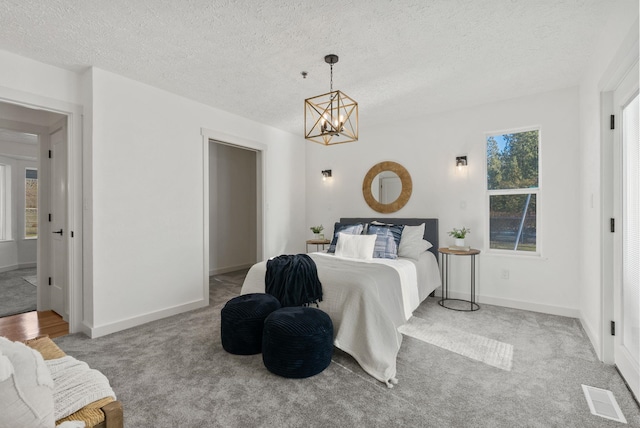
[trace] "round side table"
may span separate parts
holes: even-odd
[[[313,239],[311,240],[307,240],[306,243],[306,251],[308,254],[309,250],[309,245],[315,245],[316,247],[316,251],[320,251],[318,246],[322,246],[322,250],[324,251],[325,250],[325,246],[330,244],[331,242],[330,240],[326,239]]]
[[[481,250],[471,249],[467,251],[459,250],[453,250],[445,247],[437,249],[441,257],[441,274],[443,289],[442,298],[438,302],[442,307],[453,310],[462,311],[475,311],[480,309],[480,306],[476,303],[475,282],[476,275],[475,270],[475,256],[479,254]],[[471,264],[470,287],[471,285],[470,296],[470,300],[449,298],[449,289],[450,263],[449,256],[469,256]],[[447,306],[447,303],[453,301],[468,303],[470,308],[466,309],[461,309]]]

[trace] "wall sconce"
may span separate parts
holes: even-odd
[[[327,178],[331,178],[332,176],[332,170],[328,169],[329,170],[324,170],[322,171],[323,181],[326,181]]]
[[[458,171],[460,171],[465,167],[468,165],[467,160],[467,156],[457,156],[456,159],[456,167]]]

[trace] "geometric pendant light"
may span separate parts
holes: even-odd
[[[324,145],[332,145],[350,142],[358,140],[358,106],[357,102],[339,90],[333,91],[333,64],[338,63],[338,55],[331,54],[325,56],[325,61],[331,66],[330,92],[310,98],[305,100],[305,139]]]

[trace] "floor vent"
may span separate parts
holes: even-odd
[[[592,414],[608,419],[624,423],[626,424],[627,422],[612,392],[607,390],[585,385],[581,385]]]

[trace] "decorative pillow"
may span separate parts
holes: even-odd
[[[433,246],[429,241],[422,239],[417,242],[410,248],[405,248],[402,255],[401,255],[399,251],[398,256],[400,257],[407,258],[415,260],[419,260],[420,256]]]
[[[327,252],[330,253],[334,253],[336,248],[336,244],[338,239],[338,234],[341,232],[345,234],[359,235],[363,232],[364,226],[362,223],[352,224],[348,224],[336,222],[334,226],[334,232],[331,244]]]
[[[376,235],[356,235],[339,232],[339,238],[337,241],[335,253],[336,256],[359,259],[363,259],[367,260],[372,259],[375,245],[376,243]]]
[[[380,226],[371,224],[367,230],[368,235],[376,235],[376,240],[373,255],[374,258],[384,258],[393,259],[397,258],[397,246],[392,228],[392,226]]]
[[[418,226],[405,226],[402,232],[400,244],[398,250],[398,256],[417,260],[422,253],[432,247],[431,243],[423,239],[425,227],[424,223]]]
[[[369,227],[373,226],[384,227],[388,227],[392,234],[397,247],[399,247],[401,239],[401,236],[405,227],[404,225],[387,224],[376,221],[369,223]],[[366,234],[369,234],[368,228],[367,230]]]
[[[51,427],[55,425],[54,414],[53,381],[40,353],[19,342],[13,342],[0,336],[0,363],[2,375],[0,379],[0,427]]]

